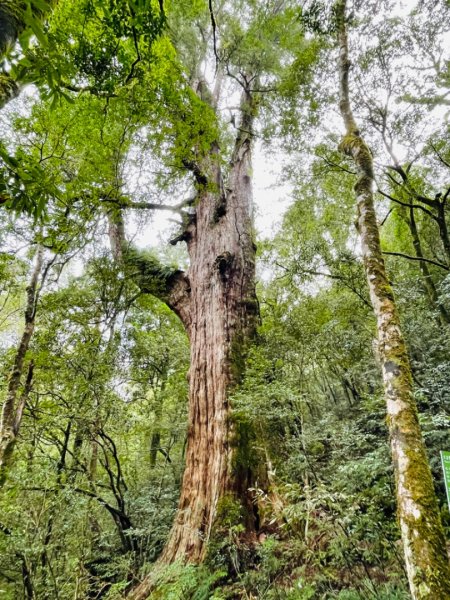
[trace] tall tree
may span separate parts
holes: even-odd
[[[198,562],[204,558],[214,525],[227,505],[237,504],[246,514],[243,518],[248,526],[252,526],[251,504],[247,491],[252,481],[246,451],[242,446],[245,437],[240,429],[243,425],[233,420],[230,399],[231,390],[240,381],[246,349],[255,331],[258,308],[255,291],[255,247],[252,218],[251,151],[255,111],[254,94],[249,85],[242,91],[241,118],[226,180],[219,159],[219,140],[213,141],[209,152],[200,164],[190,165],[197,180],[198,192],[195,204],[195,213],[190,214],[181,236],[186,241],[191,265],[186,273],[180,271],[164,272],[159,265],[138,254],[126,244],[121,219],[111,219],[111,240],[116,257],[122,257],[126,264],[139,271],[138,282],[142,290],[158,295],[179,315],[189,336],[191,348],[189,408],[189,427],[185,469],[178,515],[161,560],[167,562],[177,560]]]
[[[446,598],[450,596],[450,572],[441,522],[414,399],[411,369],[407,349],[402,335],[399,316],[391,286],[388,279],[382,254],[373,196],[374,168],[372,154],[363,138],[355,120],[350,103],[349,82],[350,60],[348,46],[346,0],[341,0],[336,4],[339,47],[340,110],[346,129],[346,133],[340,144],[340,150],[352,158],[357,169],[358,179],[355,188],[358,211],[358,229],[360,234],[364,265],[369,288],[371,301],[377,322],[378,348],[383,377],[392,454],[396,479],[398,513],[404,549],[405,560],[411,593],[414,599]]]
[[[220,47],[216,16],[211,7],[208,16],[216,73],[214,85],[210,86],[201,70],[202,55],[191,73],[192,91],[202,104],[202,119],[220,123],[221,94],[228,80],[234,83],[234,94],[241,96],[235,114],[233,143],[230,151],[217,131],[208,137],[202,125],[195,152],[181,158],[182,166],[192,174],[197,192],[186,215],[182,231],[172,242],[186,242],[190,263],[187,272],[165,270],[126,244],[123,220],[120,214],[110,214],[110,237],[114,254],[134,273],[142,290],[158,295],[182,320],[190,341],[191,355],[189,374],[189,419],[185,467],[177,516],[160,561],[167,564],[176,561],[199,563],[205,559],[211,539],[220,535],[221,527],[233,514],[249,534],[256,528],[255,507],[248,492],[253,480],[249,425],[233,411],[232,394],[242,379],[246,354],[255,334],[259,311],[255,288],[255,240],[253,224],[252,160],[255,124],[261,95],[269,89],[274,68],[273,49],[277,43],[283,4],[269,1],[263,8],[253,3],[241,3],[248,11],[249,22],[243,28],[234,9],[223,13],[223,20],[230,19],[229,40]],[[143,598],[148,594],[149,584],[145,581],[132,597]],[[277,52],[276,63],[281,62],[281,53]]]

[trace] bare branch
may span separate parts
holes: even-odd
[[[437,220],[436,216],[433,213],[423,206],[418,204],[414,204],[406,203],[395,198],[389,194],[388,194],[380,189],[376,190],[383,196],[395,203],[409,208],[413,208],[421,210],[427,214],[428,216],[434,220]]]
[[[209,0],[209,9],[212,29],[213,39],[213,45],[214,53],[216,61],[216,68],[215,70],[217,74],[217,72],[220,61],[218,54],[217,47],[217,38],[216,34],[217,26],[216,22],[212,5],[212,0]]]
[[[396,256],[405,258],[409,260],[429,263],[441,268],[447,271],[450,271],[450,267],[440,262],[435,261],[430,259],[408,255],[403,253],[383,251],[383,254],[388,255]]]

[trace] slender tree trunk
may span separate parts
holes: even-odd
[[[71,432],[73,417],[71,417],[68,422],[65,431],[59,458],[56,469],[56,485],[55,494],[52,500],[54,504],[51,508],[47,523],[46,533],[43,542],[43,547],[41,553],[42,582],[43,592],[43,600],[50,598],[51,590],[47,580],[49,562],[48,549],[52,540],[54,521],[54,509],[56,505],[56,500],[60,492],[62,484],[62,475],[66,467],[66,460]]]
[[[442,326],[450,325],[450,317],[444,306],[439,301],[438,295],[432,276],[428,267],[427,263],[422,260],[419,263],[419,267],[421,272],[425,288],[431,307],[439,312],[439,320]],[[413,207],[411,206],[409,210],[409,218],[407,220],[410,231],[415,252],[417,258],[423,259],[424,255],[419,233],[416,222]]]
[[[17,349],[12,370],[9,378],[6,401],[3,406],[0,424],[0,489],[4,484],[7,477],[7,472],[12,460],[13,451],[19,430],[23,411],[31,385],[33,368],[29,369],[29,373],[22,398],[19,400],[20,387],[24,369],[25,359],[34,330],[37,300],[38,296],[38,283],[43,264],[43,248],[39,247],[36,255],[35,264],[27,291],[27,301],[25,313],[25,325],[19,345]]]
[[[336,6],[338,10],[340,57],[339,63],[340,83],[340,109],[346,128],[346,134],[339,147],[342,151],[353,158],[359,175],[355,188],[358,207],[358,228],[361,238],[363,259],[370,292],[370,296],[377,322],[379,353],[384,383],[391,446],[396,482],[397,504],[407,572],[411,594],[414,600],[434,600],[450,598],[450,574],[444,536],[440,520],[438,506],[418,419],[417,410],[413,396],[411,369],[393,293],[387,277],[381,249],[373,196],[373,161],[371,153],[359,131],[350,106],[348,81],[350,65],[346,24],[346,0],[339,0]]]
[[[161,388],[157,393],[156,405],[154,413],[155,418],[154,423],[153,429],[151,434],[150,447],[150,462],[149,466],[152,471],[156,465],[157,455],[159,450],[161,446],[161,435],[160,424],[163,412],[163,395],[164,383],[162,383]]]
[[[437,206],[437,220],[439,228],[439,232],[445,253],[448,265],[450,263],[450,240],[446,218],[445,201],[438,201]]]
[[[439,233],[447,263],[450,264],[450,240],[446,218],[446,208],[448,193],[441,200],[437,197],[433,199],[421,196],[410,182],[408,172],[403,169],[396,156],[393,149],[392,142],[389,142],[386,136],[386,123],[382,127],[381,132],[384,144],[389,154],[393,161],[395,171],[400,174],[402,179],[404,188],[409,197],[409,203],[412,205],[415,200],[426,205],[428,208],[427,213],[437,225],[439,229]],[[411,206],[410,213],[414,221],[413,209]],[[440,257],[435,256],[436,260],[440,260]],[[414,233],[411,232],[414,238]]]
[[[157,425],[155,427],[151,435],[150,446],[150,469],[153,470],[156,465],[157,454],[160,448],[161,438],[161,434]]]
[[[24,590],[25,598],[28,600],[34,600],[35,596],[32,581],[32,575],[24,556],[21,556],[21,564],[22,578]]]

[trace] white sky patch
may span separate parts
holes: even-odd
[[[279,152],[271,151],[265,151],[261,148],[260,144],[256,144],[254,154],[254,191],[255,213],[255,224],[258,234],[263,237],[273,237],[277,230],[281,224],[282,218],[288,207],[292,202],[292,186],[280,183],[283,167],[283,157]]]

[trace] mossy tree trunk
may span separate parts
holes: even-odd
[[[0,488],[4,485],[12,459],[15,445],[22,419],[23,411],[31,389],[33,373],[33,363],[29,364],[28,373],[22,394],[20,394],[22,378],[24,373],[26,355],[34,332],[37,303],[39,292],[38,286],[43,267],[43,248],[39,246],[36,255],[35,264],[27,290],[27,300],[25,312],[25,326],[15,356],[13,367],[8,381],[7,396],[3,406],[0,424]]]
[[[413,396],[411,369],[393,293],[387,277],[380,244],[379,232],[374,208],[373,185],[373,162],[372,155],[358,128],[353,115],[349,99],[349,70],[350,66],[346,22],[346,0],[339,0],[337,6],[340,54],[339,61],[340,87],[340,109],[347,131],[340,145],[340,150],[353,158],[359,174],[355,188],[358,210],[358,229],[360,234],[364,265],[370,292],[370,296],[377,323],[378,344],[384,384],[391,447],[395,473],[398,512],[406,566],[411,594],[415,600],[450,598],[450,574],[444,536],[439,515],[439,511]]]
[[[224,182],[218,143],[213,144],[209,154],[200,165],[192,166],[192,172],[197,178],[198,193],[195,214],[191,214],[181,236],[177,238],[186,242],[190,258],[190,268],[186,274],[179,271],[164,274],[156,264],[147,262],[124,244],[123,223],[120,216],[110,219],[110,235],[113,251],[130,268],[134,268],[135,278],[142,290],[155,294],[177,313],[184,325],[190,340],[189,401],[188,436],[185,467],[177,516],[159,562],[168,563],[176,561],[199,563],[205,558],[209,541],[220,518],[224,504],[232,504],[235,514],[240,514],[248,530],[254,526],[253,508],[248,490],[253,481],[243,430],[246,426],[234,418],[229,395],[241,379],[246,350],[255,332],[258,316],[258,306],[255,289],[255,250],[252,211],[251,150],[255,104],[251,90],[244,89],[241,101],[241,118],[228,171],[228,178]],[[131,595],[136,600],[146,598],[151,586],[145,580]],[[144,279],[138,272],[147,274]]]

